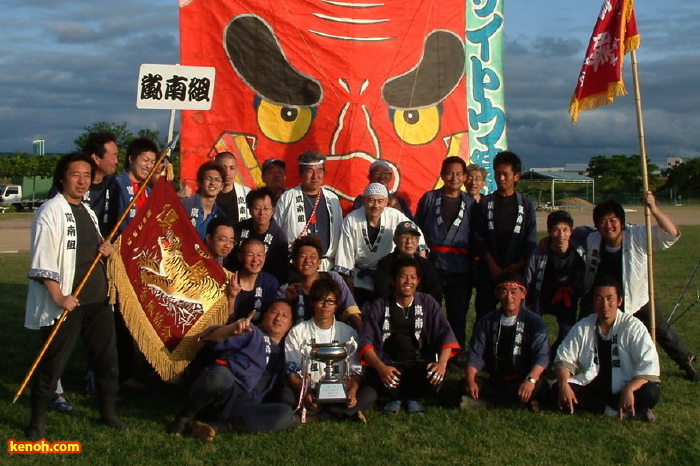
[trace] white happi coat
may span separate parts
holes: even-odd
[[[380,259],[392,252],[394,245],[393,240],[394,232],[398,224],[409,220],[403,213],[396,209],[390,208],[384,208],[380,221],[380,230],[374,243],[370,243],[365,209],[361,208],[350,213],[343,221],[334,270],[342,274],[354,276],[354,286],[372,291],[374,283],[373,273]],[[425,249],[425,241],[422,232],[419,240],[420,248]]]
[[[347,324],[334,320],[331,333],[331,341],[320,341],[316,332],[317,327],[313,318],[302,322],[292,328],[285,339],[286,374],[295,374],[302,378],[308,373],[311,379],[311,384],[313,388],[324,375],[325,363],[309,360],[308,356],[310,349],[309,344],[313,338],[318,343],[329,343],[334,340],[342,344],[352,341],[350,350],[354,351],[347,362],[343,361],[336,364],[342,365],[349,364],[349,375],[360,375],[362,370],[357,357],[357,332]],[[345,373],[345,367],[340,367],[341,373]]]
[[[304,207],[303,195],[300,185],[283,192],[275,207],[274,218],[277,223],[286,233],[290,246],[294,240],[300,236],[307,233],[304,229],[307,219]],[[329,271],[333,266],[340,234],[342,219],[342,212],[338,198],[333,192],[326,188],[322,188],[325,199],[330,221],[330,243],[325,256],[321,262],[320,271]]]
[[[246,198],[247,194],[251,191],[251,189],[241,184],[234,182],[234,187],[236,198],[238,210],[238,220],[239,222],[245,219],[250,218],[250,214],[248,210],[246,202]]]
[[[658,354],[650,335],[643,323],[632,315],[618,310],[615,320],[609,335],[612,340],[612,392],[618,393],[634,378],[642,378],[655,382],[659,382],[660,368]],[[600,368],[597,359],[597,314],[592,314],[576,323],[557,350],[554,367],[566,369],[573,374],[569,382],[584,386],[595,380]]]
[[[62,294],[70,295],[73,289],[77,248],[77,226],[70,206],[63,194],[59,193],[40,207],[35,215],[31,226],[30,265],[29,277],[30,281],[25,313],[25,328],[32,329],[49,326],[60,316],[63,310],[53,302],[46,287],[38,279],[49,279],[59,283]],[[95,214],[86,204],[85,206],[94,224],[98,235],[100,234]]]
[[[622,233],[622,274],[624,298],[624,307],[626,311],[634,314],[642,307],[649,302],[647,254],[646,247],[646,225],[633,225],[627,224]],[[600,260],[601,234],[596,231],[589,234],[586,239],[586,271],[584,279],[585,292],[591,289]],[[668,249],[680,238],[669,234],[656,225],[652,229],[652,246],[654,250]]]

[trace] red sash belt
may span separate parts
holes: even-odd
[[[451,253],[461,255],[467,255],[469,252],[467,248],[459,248],[447,246],[433,246],[429,249],[433,252],[444,253]]]

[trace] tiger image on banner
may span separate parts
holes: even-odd
[[[213,104],[210,111],[182,111],[182,181],[193,185],[197,166],[220,151],[230,151],[237,156],[241,182],[249,186],[260,185],[260,167],[267,158],[278,158],[288,162],[287,183],[290,187],[299,181],[295,160],[305,150],[317,150],[327,155],[325,183],[336,192],[346,207],[366,187],[369,164],[380,158],[391,165],[394,175],[390,190],[406,196],[415,208],[418,197],[436,185],[441,161],[450,154],[470,160],[465,38],[467,3],[458,1],[389,0],[378,2],[363,0],[281,0],[269,1],[233,0],[224,2],[212,0],[180,0],[181,64],[216,67],[217,72]],[[478,10],[492,10],[492,0]],[[501,56],[495,46],[490,55]]]
[[[211,325],[223,324],[228,316],[228,303],[226,291],[229,282],[228,275],[214,258],[210,256],[187,216],[171,184],[162,178],[156,185],[143,206],[115,243],[108,269],[113,288],[112,297],[116,298],[127,326],[146,358],[164,380],[169,381],[180,375],[200,348],[199,334]]]

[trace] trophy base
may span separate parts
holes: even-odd
[[[316,403],[322,404],[329,403],[347,403],[348,399],[343,382],[322,382],[318,384],[317,392]]]

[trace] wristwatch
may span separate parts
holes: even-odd
[[[529,376],[525,378],[525,380],[532,383],[532,384],[536,384],[537,380],[534,378]]]

